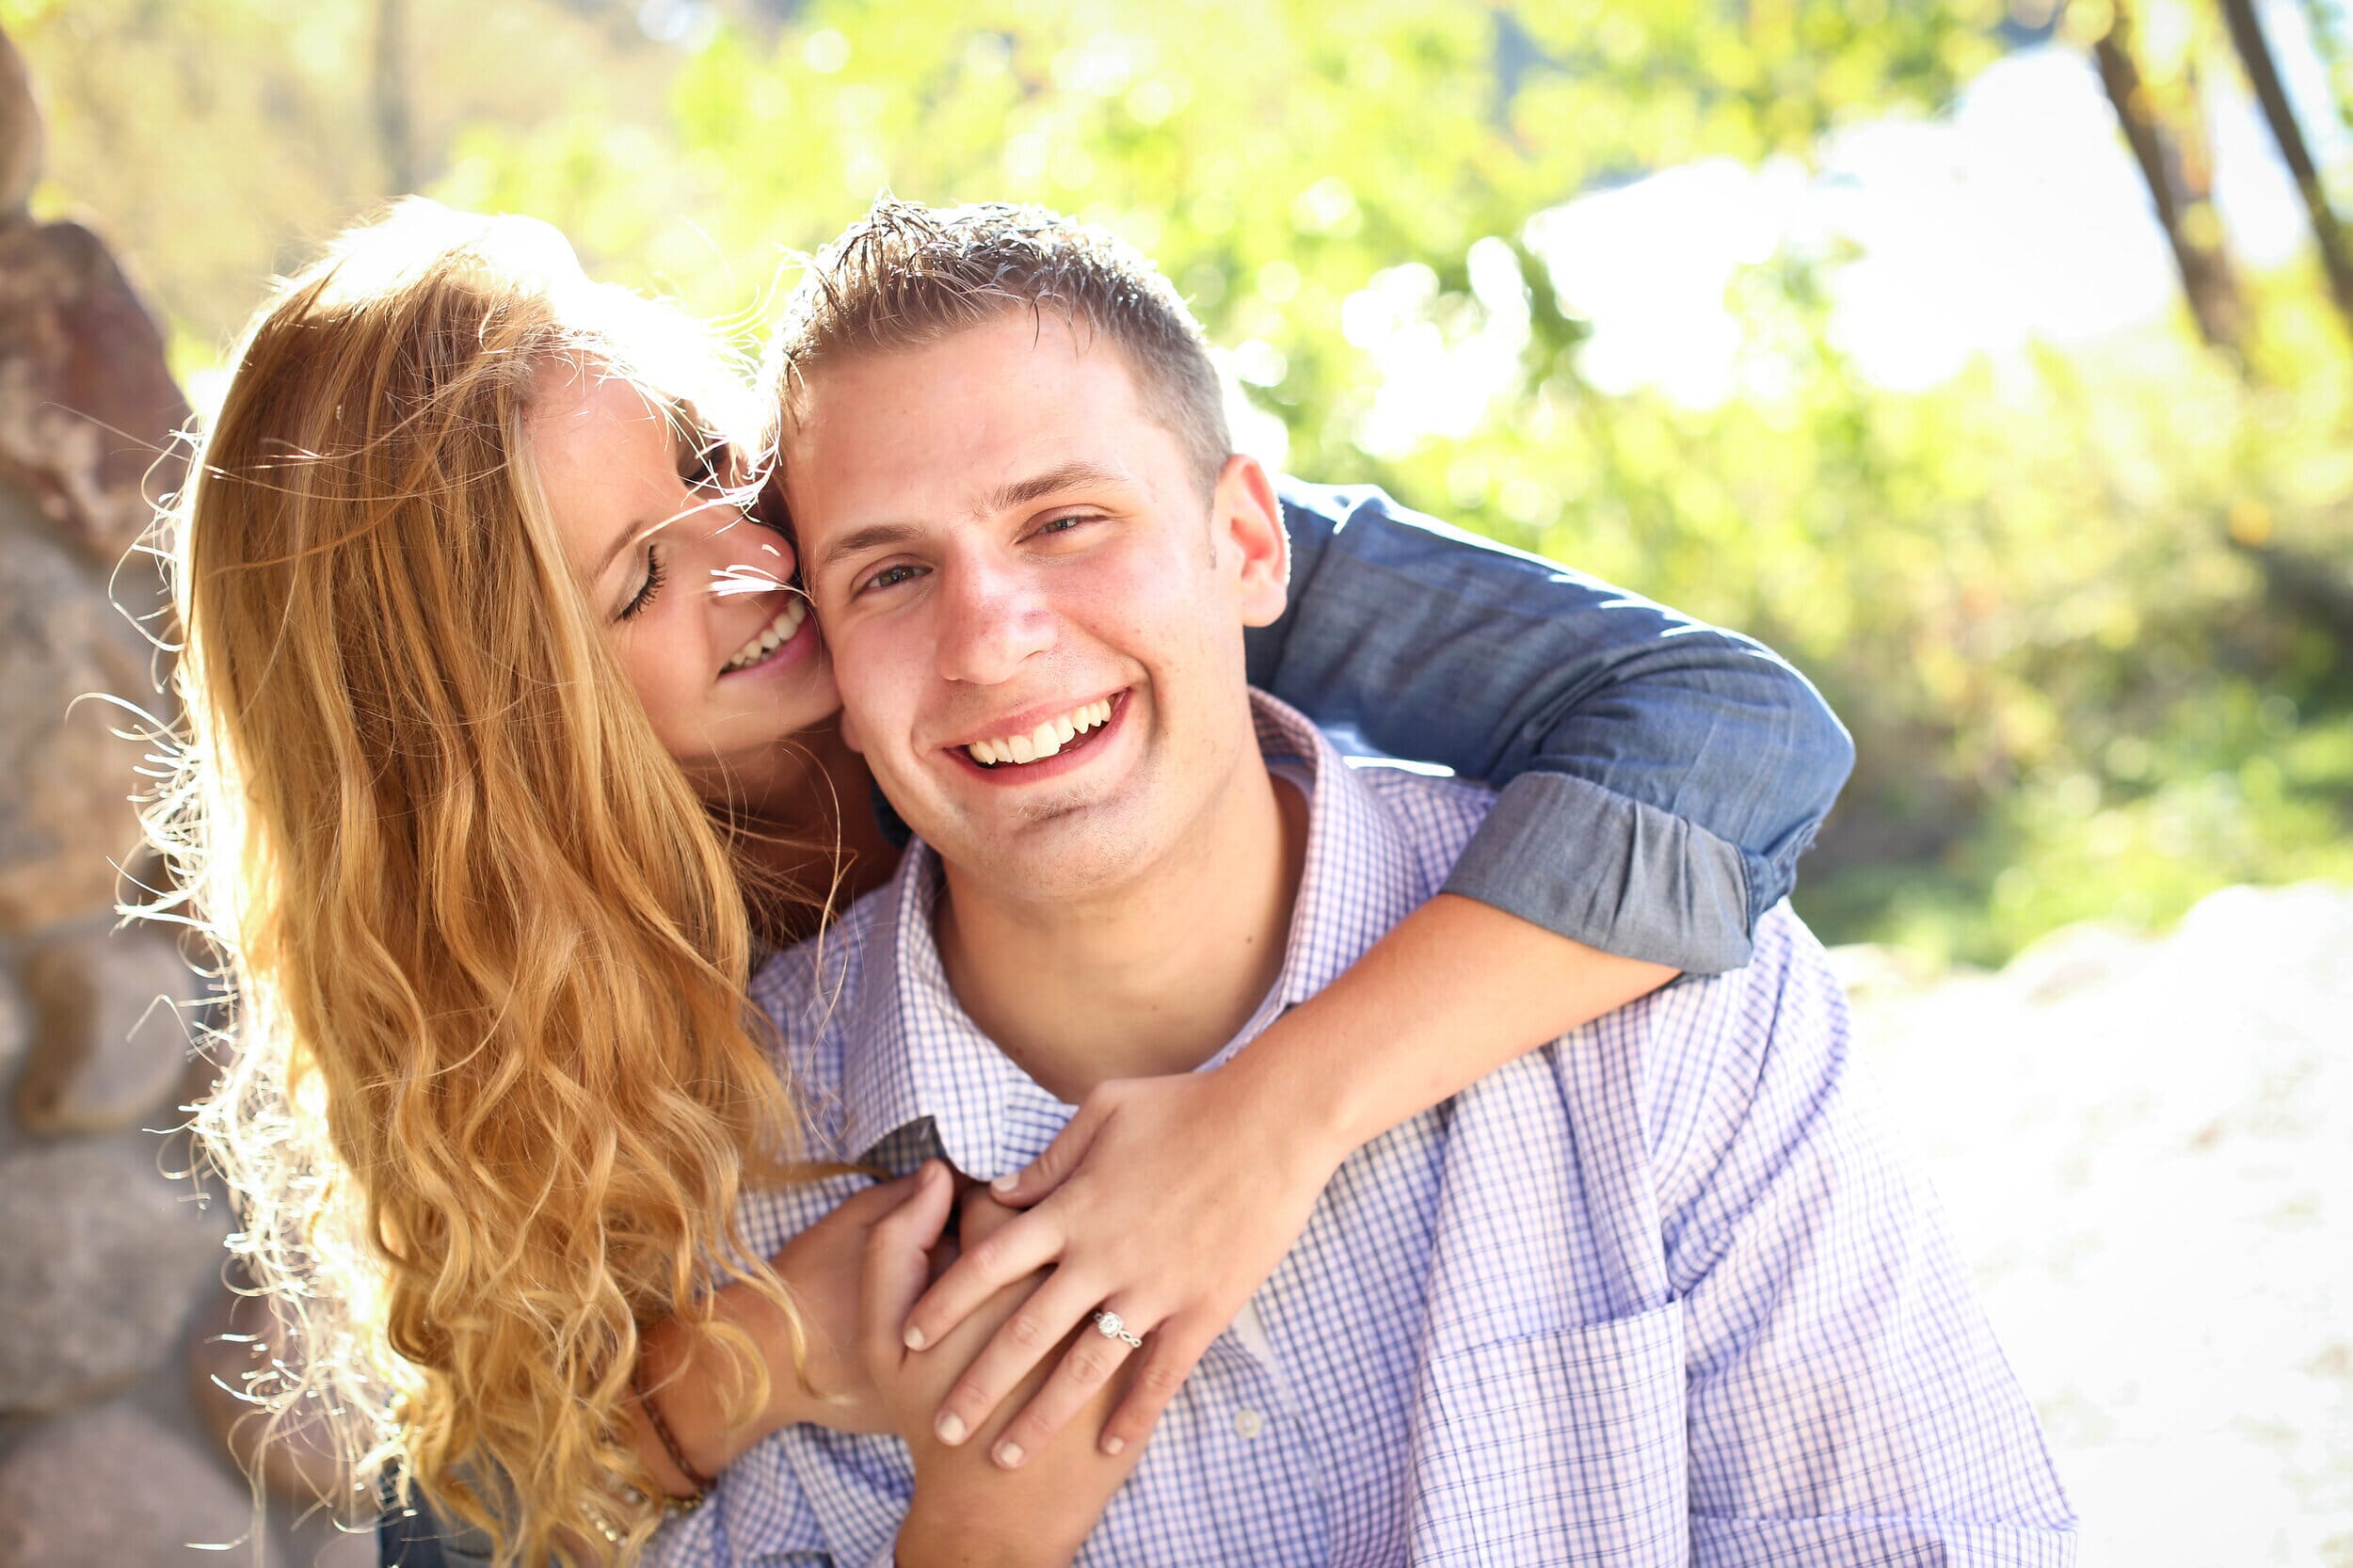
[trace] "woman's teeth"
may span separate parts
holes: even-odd
[[[1003,763],[1028,763],[1056,755],[1072,738],[1107,723],[1112,712],[1112,699],[1106,698],[1082,706],[1066,714],[1041,723],[1032,732],[970,744],[965,748],[976,761],[992,766]]]
[[[788,598],[784,606],[764,629],[723,666],[723,673],[743,669],[760,662],[791,638],[801,626],[808,613],[808,600],[796,595]]]

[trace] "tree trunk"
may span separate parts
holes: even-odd
[[[2204,341],[2242,360],[2249,314],[2223,243],[2219,222],[2212,204],[2212,163],[2193,75],[2176,116],[2165,116],[2134,55],[2130,11],[2118,0],[2110,27],[2093,46],[2098,73],[2152,197],[2156,215],[2173,254],[2194,320]]]
[[[2343,232],[2326,196],[2310,152],[2280,77],[2251,0],[2218,0],[2233,44],[2277,143],[2303,200],[2327,276],[2330,294],[2348,325],[2353,327],[2353,257],[2348,257]]]

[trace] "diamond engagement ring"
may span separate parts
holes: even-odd
[[[1105,1337],[1118,1340],[1132,1348],[1141,1348],[1142,1338],[1128,1330],[1124,1320],[1118,1313],[1105,1309],[1098,1309],[1091,1315],[1097,1329]]]

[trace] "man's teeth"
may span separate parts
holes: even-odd
[[[1108,698],[1082,706],[1064,715],[1042,722],[1032,732],[970,744],[966,749],[974,760],[984,764],[1027,763],[1054,756],[1076,736],[1107,723],[1112,712],[1112,700]]]
[[[788,598],[784,606],[764,629],[722,667],[726,671],[739,670],[760,662],[792,636],[807,616],[808,601],[796,594]]]

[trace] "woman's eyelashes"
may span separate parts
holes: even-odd
[[[645,577],[637,590],[621,611],[619,618],[624,621],[633,619],[654,600],[666,579],[662,549],[658,544],[648,547]]]

